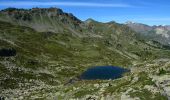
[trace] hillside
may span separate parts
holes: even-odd
[[[110,94],[113,97],[119,98],[122,92],[127,90],[132,86],[135,90],[137,86],[153,85],[154,84],[148,76],[152,73],[157,73],[156,71],[160,68],[152,66],[152,71],[144,70],[148,67],[144,65],[156,63],[158,67],[163,62],[153,62],[158,59],[170,59],[170,51],[161,46],[160,46],[140,40],[136,35],[137,33],[125,25],[116,23],[115,22],[103,23],[92,20],[83,22],[71,14],[66,13],[57,8],[48,8],[20,9],[10,8],[0,11],[0,77],[0,83],[1,81],[0,90],[0,95],[9,99],[14,99],[12,98],[28,100],[26,99],[53,99],[56,95],[58,99],[77,98],[88,98],[88,95],[92,95],[94,94],[99,97]],[[109,65],[119,66],[132,69],[132,73],[130,73],[123,78],[116,80],[97,80],[91,81],[79,80],[78,78],[83,71],[92,66],[96,66]],[[166,100],[166,97],[162,96],[158,91],[154,94],[148,90],[144,90],[141,87],[141,91],[145,91],[149,92],[151,96],[155,97],[164,98],[161,100]],[[135,76],[141,77],[143,79],[136,83],[132,83],[132,81]],[[139,75],[145,73],[144,77]],[[105,91],[100,92],[103,87]],[[107,86],[110,82],[111,87]],[[136,92],[136,95],[132,95],[132,97],[137,95],[139,97]],[[165,64],[164,68],[168,68]],[[73,80],[70,85],[70,80]],[[94,85],[96,84],[100,84],[99,86]],[[142,83],[146,81],[146,83]]]

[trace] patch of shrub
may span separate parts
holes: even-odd
[[[11,49],[6,48],[2,48],[1,50],[0,48],[0,57],[6,57],[15,56],[16,54],[16,50],[12,48],[13,49],[9,48]]]

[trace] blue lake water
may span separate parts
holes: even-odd
[[[88,69],[83,73],[82,74],[80,77],[82,79],[89,80],[102,79],[100,80],[114,79],[121,78],[122,76],[125,72],[129,72],[130,70],[124,68],[112,66],[95,66],[97,67],[93,67]]]

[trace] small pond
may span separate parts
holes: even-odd
[[[108,66],[97,66],[90,68],[86,70],[86,71],[81,74],[80,78],[86,80],[94,80],[99,79],[103,80],[114,79],[121,78],[123,74],[130,71],[129,69],[121,68],[122,67]]]

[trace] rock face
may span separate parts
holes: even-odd
[[[24,9],[9,8],[7,9],[0,11],[0,16],[1,16],[0,20],[6,21],[12,23],[25,26],[29,26],[29,27],[33,28],[38,31],[48,31],[57,32],[61,32],[65,31],[61,28],[64,27],[69,30],[70,30],[69,28],[73,29],[74,30],[78,30],[79,27],[80,29],[80,24],[82,23],[79,19],[72,15],[73,14],[63,12],[61,9],[55,8],[48,8],[50,9],[42,8]]]

